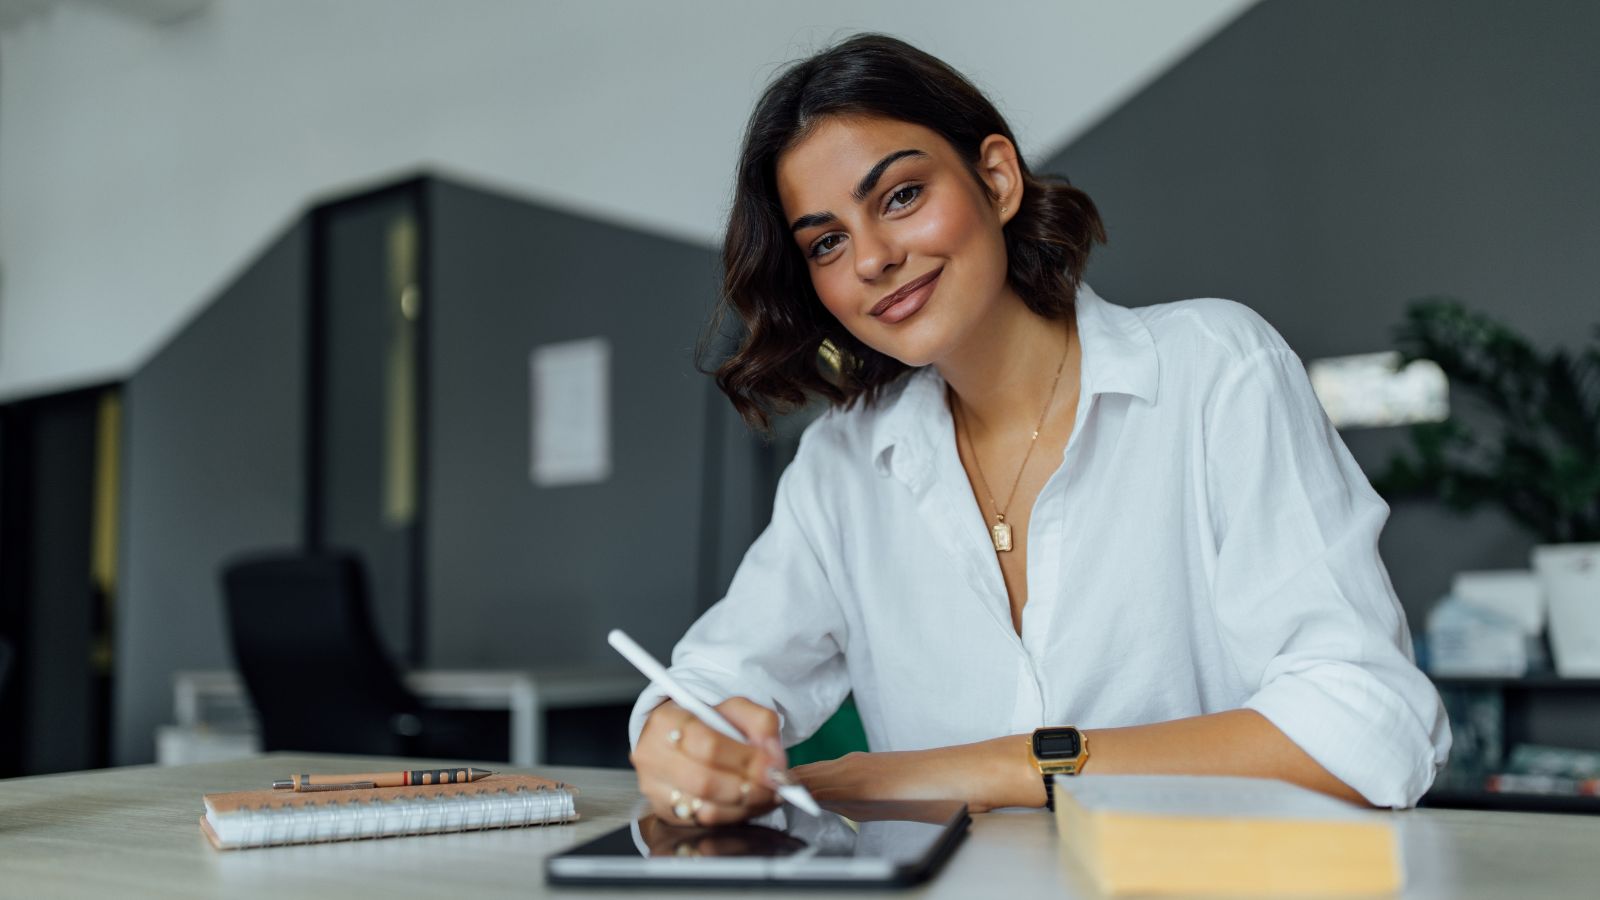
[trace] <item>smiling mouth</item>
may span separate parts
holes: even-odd
[[[875,317],[879,316],[891,307],[934,280],[942,274],[943,266],[909,283],[890,295],[882,299],[870,310],[869,315]]]

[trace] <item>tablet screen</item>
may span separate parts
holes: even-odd
[[[925,877],[963,831],[968,820],[964,803],[945,801],[900,801],[834,804],[819,818],[787,806],[746,823],[709,828],[673,825],[646,813],[627,825],[555,857],[546,864],[551,881],[585,881],[674,883],[825,882],[909,883]]]

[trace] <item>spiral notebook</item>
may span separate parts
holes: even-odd
[[[575,805],[575,787],[532,776],[498,774],[470,784],[415,786],[298,793],[266,790],[204,794],[206,813],[200,820],[200,829],[217,849],[231,849],[515,827],[572,822],[579,818]]]

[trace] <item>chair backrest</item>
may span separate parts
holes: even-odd
[[[407,689],[379,640],[370,618],[365,573],[358,557],[343,553],[311,555],[289,552],[234,560],[225,566],[222,578],[236,663],[259,717],[264,749],[407,755],[410,741],[395,725],[414,719],[420,701]]]
[[[4,693],[13,653],[11,645],[4,637],[0,637],[0,694]]]

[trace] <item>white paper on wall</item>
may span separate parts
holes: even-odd
[[[539,487],[603,482],[611,475],[609,389],[610,347],[608,339],[596,337],[539,346],[530,353],[531,447],[530,478]]]

